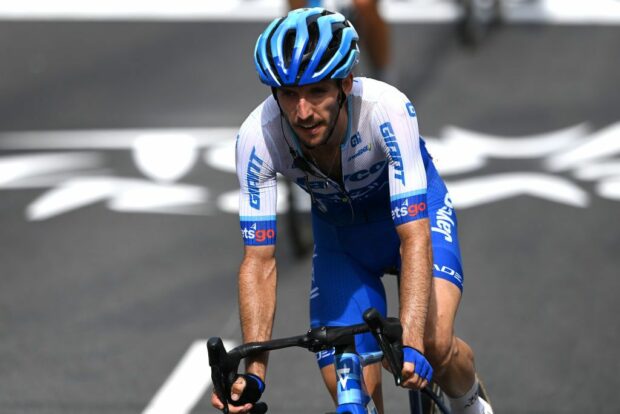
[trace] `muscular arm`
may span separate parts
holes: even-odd
[[[424,352],[423,340],[425,324],[430,298],[432,263],[432,256],[427,201],[427,182],[426,171],[421,151],[416,111],[407,97],[397,90],[386,88],[376,106],[373,115],[373,121],[377,126],[376,142],[382,147],[389,165],[390,204],[393,218],[401,243],[400,310],[400,318],[403,325],[403,344]]]
[[[424,353],[424,329],[428,310],[432,280],[432,253],[429,223],[429,219],[422,219],[402,224],[396,228],[401,241],[401,252],[402,264],[400,280],[400,319],[403,326],[403,344],[417,349]]]
[[[239,285],[238,289],[241,325],[244,343],[256,341],[263,341],[271,338],[276,305],[276,286],[277,278],[275,254],[275,245],[267,246],[246,246],[239,273]],[[264,380],[265,378],[268,355],[265,354],[258,358],[246,360],[246,371],[257,375]]]

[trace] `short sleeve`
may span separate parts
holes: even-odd
[[[373,114],[373,121],[376,128],[374,132],[388,160],[390,198],[392,217],[396,225],[428,217],[426,196],[427,192],[426,172],[420,148],[420,139],[416,112],[414,107],[404,94],[395,89],[391,89],[383,94],[375,106]]]
[[[239,204],[239,209],[241,233],[245,245],[273,245],[276,241],[276,210],[277,196],[276,173],[272,166],[273,164],[265,143],[262,129],[259,121],[251,115],[244,123],[238,133],[236,147],[236,168],[240,187]]]

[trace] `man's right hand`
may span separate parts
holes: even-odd
[[[234,401],[238,401],[242,393],[245,388],[246,382],[244,378],[240,376],[236,380],[233,384],[231,390],[231,399]],[[249,413],[253,405],[249,403],[241,406],[233,406],[232,404],[228,404],[229,409],[230,413]],[[220,410],[223,410],[224,406],[223,402],[221,401],[215,393],[213,393],[211,398],[211,402],[214,407]]]

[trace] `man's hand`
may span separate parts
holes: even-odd
[[[265,387],[264,383],[258,376],[251,374],[245,374],[237,377],[231,388],[231,399],[233,402],[242,401],[251,401],[255,402],[259,400]],[[228,404],[230,413],[249,413],[254,404],[250,402],[246,402],[239,405]],[[222,411],[224,407],[223,403],[214,392],[211,398],[211,402],[214,407]]]
[[[238,401],[245,388],[246,384],[246,379],[240,376],[236,380],[233,384],[231,390],[231,399],[234,401]],[[247,403],[241,406],[234,406],[230,404],[228,405],[230,413],[249,413],[250,409],[252,408],[252,404]],[[214,407],[220,410],[223,410],[224,406],[223,402],[221,401],[215,393],[213,393],[211,398],[211,402]]]
[[[405,346],[403,349],[404,362],[402,371],[403,381],[402,386],[406,388],[417,389],[425,388],[432,379],[433,369],[423,354],[417,350],[413,348]]]

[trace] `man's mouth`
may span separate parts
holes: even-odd
[[[300,129],[306,133],[313,136],[318,134],[320,129],[319,129],[322,124],[321,125],[321,121],[316,123],[307,125],[301,124],[297,124],[298,128]]]
[[[298,125],[301,129],[310,130],[311,130],[319,126],[321,124],[319,123],[314,123],[316,124],[304,125],[298,124]]]

